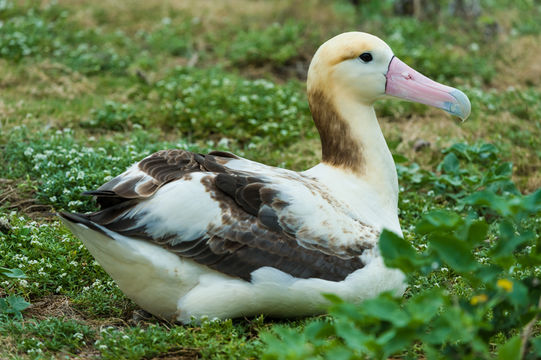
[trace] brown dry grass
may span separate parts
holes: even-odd
[[[64,65],[48,61],[44,61],[31,66],[19,66],[0,59],[0,88],[13,95],[28,99],[52,98],[72,100],[84,94],[93,92],[97,85],[84,76]],[[4,112],[0,106],[0,117],[3,117]]]
[[[541,62],[539,58],[541,51],[541,41],[540,36],[535,36],[531,35],[514,39],[508,43],[508,51],[505,53],[509,55],[501,59],[497,64],[498,75],[493,82],[495,88],[501,89],[505,89],[511,86],[516,88],[527,86],[541,87]]]
[[[173,20],[178,16],[190,16],[202,22],[205,27],[210,26],[217,31],[221,25],[232,23],[246,23],[252,25],[282,20],[287,17],[292,17],[301,21],[305,20],[318,24],[318,28],[331,26],[345,19],[339,19],[333,10],[332,4],[321,0],[272,0],[237,0],[219,1],[201,0],[197,1],[189,0],[149,0],[145,1],[133,0],[118,1],[108,0],[97,2],[89,0],[60,0],[58,3],[74,11],[73,20],[89,27],[94,27],[100,25],[99,20],[103,23],[111,21],[115,26],[130,32],[142,29],[147,29],[155,25],[157,19],[169,17]],[[44,5],[51,1],[43,1]]]
[[[52,317],[55,317],[80,321],[84,321],[85,317],[83,313],[76,309],[68,297],[61,295],[50,295],[33,301],[31,306],[24,313],[26,319],[36,319],[41,320]]]
[[[17,181],[10,179],[4,179],[0,178],[0,206],[9,210],[15,210],[33,219],[50,219],[55,216],[53,206],[41,204],[35,199],[35,190],[32,189],[26,186],[22,187],[18,186]]]
[[[10,336],[0,336],[0,355],[4,359],[6,359],[11,358],[9,359],[15,358],[18,356],[17,352],[16,341],[17,340]]]

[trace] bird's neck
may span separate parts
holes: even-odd
[[[320,134],[322,145],[322,162],[328,165],[342,169],[351,173],[371,186],[380,196],[386,207],[396,211],[398,199],[398,183],[395,165],[376,117],[373,106],[359,103],[349,98],[347,94],[330,99],[326,97],[323,92],[309,92],[310,108],[317,128]]]

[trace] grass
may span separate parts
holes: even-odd
[[[385,101],[377,105],[378,115],[391,150],[396,156],[401,188],[400,215],[405,237],[419,250],[426,248],[426,239],[415,237],[413,227],[422,213],[435,208],[459,210],[457,199],[485,186],[510,186],[505,180],[513,163],[512,178],[520,192],[529,194],[541,186],[541,75],[538,58],[532,55],[541,52],[540,6],[536,2],[522,1],[516,6],[501,0],[486,2],[480,18],[468,19],[451,16],[444,10],[432,20],[393,16],[392,1],[370,2],[355,9],[348,1],[278,1],[184,2],[150,0],[145,2],[38,1],[0,1],[0,266],[24,270],[27,278],[1,280],[0,297],[17,294],[34,305],[22,312],[23,319],[0,314],[0,358],[9,358],[213,358],[260,358],[264,347],[258,333],[274,328],[276,321],[262,318],[206,323],[200,326],[181,326],[133,315],[138,308],[126,298],[77,240],[50,214],[57,210],[89,211],[96,206],[79,193],[94,188],[156,149],[179,147],[204,152],[213,149],[229,150],[250,159],[301,171],[318,163],[320,147],[304,94],[304,78],[311,56],[320,43],[341,31],[360,30],[374,33],[387,41],[401,59],[430,77],[465,90],[472,102],[473,116],[461,125],[438,110],[403,102]],[[445,287],[457,294],[472,292],[456,274],[442,271],[413,280],[406,296],[411,296],[422,288]],[[300,331],[306,320],[280,322],[283,326]],[[420,349],[409,349],[409,356],[418,356]],[[415,146],[422,140],[427,146]]]

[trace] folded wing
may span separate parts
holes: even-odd
[[[250,280],[250,273],[261,267],[273,267],[298,278],[319,278],[334,281],[343,280],[347,275],[364,266],[361,255],[376,244],[379,234],[374,228],[361,222],[347,206],[335,200],[322,185],[313,179],[291,171],[261,165],[224,152],[214,152],[204,155],[181,150],[165,150],[151,155],[96,190],[86,194],[95,196],[102,210],[91,214],[62,214],[70,220],[81,223],[104,233],[103,228],[133,238],[142,239],[163,247],[183,258],[187,258],[228,275]]]

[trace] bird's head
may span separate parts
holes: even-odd
[[[360,32],[347,32],[334,37],[321,45],[315,54],[310,65],[307,83],[309,96],[317,92],[325,94],[327,98],[336,98],[344,97],[354,101],[368,105],[372,105],[378,99],[390,96],[433,106],[444,110],[463,119],[469,117],[471,106],[469,100],[465,94],[459,90],[438,83],[417,72],[397,58],[389,46],[376,36]]]

